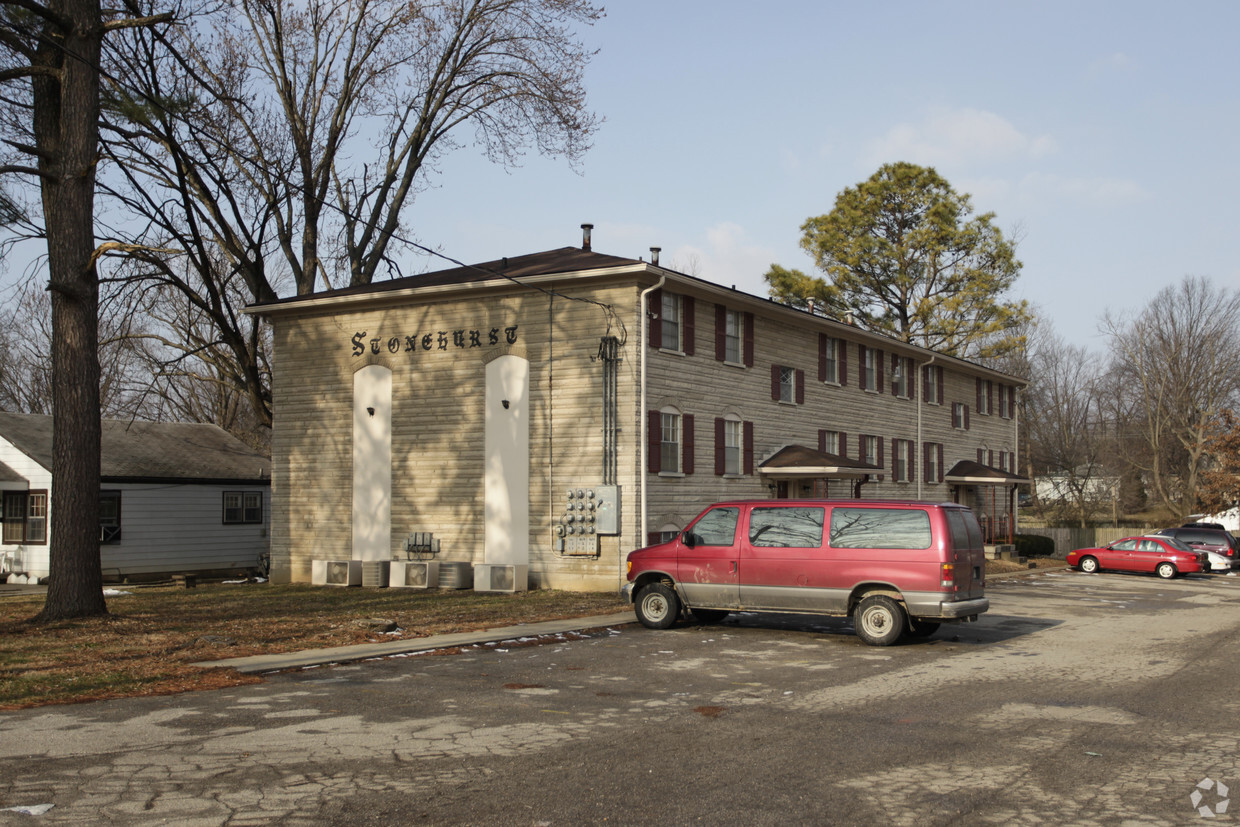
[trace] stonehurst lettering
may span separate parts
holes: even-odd
[[[443,351],[449,350],[449,344],[458,349],[469,349],[483,346],[481,329],[459,329],[452,331],[440,331],[419,335],[391,336],[386,338],[379,336],[368,338],[368,331],[355,332],[351,339],[352,355],[356,357],[364,355],[367,351],[367,343],[372,354],[377,355],[385,348],[389,353],[396,354],[403,348],[405,353],[416,352],[419,346],[425,351],[436,349]],[[518,339],[518,324],[503,328],[505,344],[514,345]],[[490,328],[487,332],[487,346],[497,346],[500,342],[500,328]]]

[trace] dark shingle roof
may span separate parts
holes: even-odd
[[[160,423],[140,421],[102,420],[101,475],[107,481],[141,480],[194,481],[238,481],[253,482],[270,480],[270,460],[256,453],[236,438],[214,425],[190,423]],[[52,416],[0,412],[0,436],[47,469],[52,469]]]
[[[1032,481],[1027,478],[969,460],[964,460],[956,463],[944,476],[949,481],[957,481],[972,482],[981,484],[1028,483]]]
[[[24,477],[2,462],[0,462],[0,482],[19,482],[24,481]]]
[[[884,469],[859,459],[852,459],[798,445],[787,445],[759,465],[760,469],[779,470],[823,471],[827,475],[854,475],[858,472],[882,472]]]
[[[553,250],[458,267],[368,284],[315,293],[314,299],[355,295],[371,295],[407,289],[452,285],[509,278],[517,279],[538,276],[641,264],[638,260],[598,253],[577,247],[566,247]],[[305,300],[309,296],[293,296],[258,306],[270,306]]]

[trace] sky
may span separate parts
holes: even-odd
[[[441,162],[438,177],[406,213],[406,227],[417,240],[462,261],[475,262],[581,244],[581,223],[592,223],[594,251],[649,260],[649,247],[662,247],[661,263],[719,284],[766,296],[763,275],[773,263],[814,273],[813,261],[799,247],[803,221],[830,212],[838,193],[869,178],[885,163],[904,161],[933,167],[1018,245],[1023,270],[1011,297],[1025,299],[1069,342],[1101,350],[1099,322],[1104,312],[1121,315],[1145,308],[1160,290],[1192,275],[1240,289],[1240,2],[907,2],[620,0],[582,38],[597,51],[586,74],[590,108],[606,120],[579,166],[530,154],[512,171],[490,163],[468,145]],[[440,260],[412,260],[406,274],[449,266]]]

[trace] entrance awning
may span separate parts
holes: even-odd
[[[19,473],[0,461],[0,489],[5,490],[27,490],[29,486],[28,480]]]
[[[882,468],[863,461],[848,458],[798,445],[790,445],[781,449],[758,466],[759,473],[772,478],[861,479],[873,474],[882,473]]]
[[[994,485],[998,486],[1031,483],[1031,479],[968,460],[956,463],[944,476],[944,481],[955,484]]]

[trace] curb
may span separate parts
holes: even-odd
[[[441,649],[523,638],[583,631],[633,623],[637,621],[632,610],[608,615],[538,622],[476,631],[436,635],[368,644],[362,644],[266,655],[260,655],[196,662],[190,665],[202,668],[232,668],[246,674],[262,673],[426,652]]]

